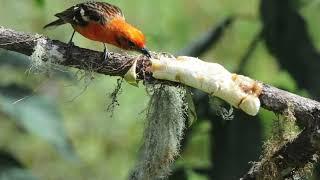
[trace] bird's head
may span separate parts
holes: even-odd
[[[123,20],[117,20],[111,23],[115,26],[115,36],[115,42],[117,46],[123,49],[130,50],[132,50],[140,52],[149,57],[151,57],[149,50],[146,48],[145,43],[145,37],[143,33],[139,30],[131,25],[127,23]]]

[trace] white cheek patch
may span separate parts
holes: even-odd
[[[82,19],[87,22],[91,20],[90,19],[89,17],[85,15],[85,10],[81,8],[80,13]]]
[[[85,12],[84,9],[81,8],[80,12],[81,16],[85,16]]]

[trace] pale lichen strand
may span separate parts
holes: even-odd
[[[4,33],[3,32],[7,31],[6,30],[3,26],[0,26],[0,35]]]
[[[179,154],[180,142],[182,138],[186,120],[184,116],[186,112],[186,104],[185,100],[186,92],[185,88],[166,85],[161,85],[149,85],[149,93],[152,94],[147,112],[146,125],[144,132],[142,149],[141,147],[139,160],[135,168],[130,177],[131,180],[140,180],[163,179],[169,175],[172,163],[178,154]]]
[[[47,54],[45,47],[47,43],[47,42],[46,38],[45,38],[40,35],[36,35],[37,38],[36,39],[37,42],[33,52],[31,56],[30,57],[31,63],[29,71],[35,73],[39,73],[44,72],[47,70],[47,66],[46,66],[44,61],[43,60],[46,56],[46,52]]]
[[[292,177],[297,177],[297,179],[301,179],[307,177],[311,175],[311,171],[313,164],[312,162],[307,163],[304,167],[296,168],[292,167],[288,167],[284,170],[278,167],[282,165],[276,160],[285,158],[279,154],[277,156],[273,155],[278,152],[289,142],[295,139],[301,131],[299,127],[297,126],[296,122],[296,118],[293,113],[294,111],[292,105],[288,104],[288,108],[284,111],[282,115],[277,115],[277,119],[275,119],[273,123],[272,136],[269,140],[265,142],[263,146],[264,152],[263,160],[261,158],[261,166],[259,175],[255,178],[260,179],[283,179],[287,176]]]
[[[44,74],[44,73],[49,74],[54,69],[61,69],[58,64],[65,60],[62,53],[61,54],[58,50],[59,47],[48,42],[47,38],[43,37],[42,35],[36,34],[35,37],[36,44],[34,48],[34,50],[31,56],[30,55],[31,64],[29,70],[29,72],[35,73],[39,73]]]
[[[65,60],[64,57],[64,55],[58,51],[58,48],[60,47],[53,45],[52,44],[51,49],[50,47],[48,51],[47,49],[48,54],[48,58],[51,60],[48,60],[52,63],[56,63],[59,64]]]

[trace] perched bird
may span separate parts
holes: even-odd
[[[87,2],[81,3],[71,7],[60,13],[54,15],[59,19],[50,23],[43,27],[45,28],[62,25],[67,23],[71,24],[74,30],[68,45],[73,45],[72,40],[76,31],[85,37],[92,40],[102,42],[104,46],[104,60],[108,59],[108,52],[105,43],[111,44],[123,49],[127,50],[131,50],[138,51],[149,57],[151,57],[150,53],[145,45],[145,38],[142,32],[133,26],[126,22],[123,14],[120,8],[105,2]]]

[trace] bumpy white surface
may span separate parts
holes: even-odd
[[[64,59],[63,54],[58,51],[59,46],[53,45],[46,39],[46,38],[41,35],[37,34],[35,39],[37,43],[35,47],[34,46],[34,51],[30,57],[31,62],[31,66],[29,70],[30,71],[34,73],[45,73],[49,72],[54,68],[58,67],[57,63],[58,64],[65,60]]]
[[[31,65],[29,71],[35,73],[41,73],[45,72],[49,69],[48,66],[44,66],[47,64],[42,60],[47,56],[46,54],[46,50],[45,48],[47,44],[47,40],[43,37],[42,38],[40,34],[39,36],[37,33],[36,38],[37,43],[35,47],[34,46],[34,51],[30,57],[31,63]]]
[[[34,47],[34,51],[32,55],[31,56],[31,60],[36,61],[40,64],[44,62],[42,61],[45,60],[47,62],[53,63],[57,63],[63,61],[64,61],[63,54],[58,51],[58,46],[50,44],[45,37],[41,37],[43,36],[37,34],[36,37],[37,41],[37,45]]]
[[[47,49],[48,57],[51,58],[50,62],[55,62],[53,63],[59,62],[63,62],[65,60],[62,53],[61,54],[58,50],[59,47],[55,45],[51,45],[53,46],[48,50]]]
[[[255,115],[258,113],[260,106],[260,101],[258,98],[261,88],[261,84],[256,81],[244,76],[233,74],[229,72],[222,66],[216,63],[208,63],[192,57],[181,56],[176,59],[174,58],[161,57],[160,59],[152,59],[152,67],[153,76],[158,79],[168,80],[182,83],[189,86],[196,88],[208,93],[213,96],[216,96],[226,101],[235,107],[241,109],[250,115]]]

